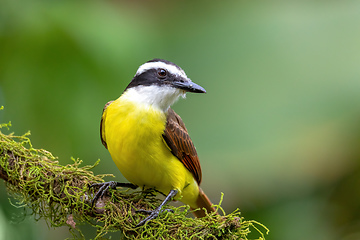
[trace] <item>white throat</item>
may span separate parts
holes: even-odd
[[[184,99],[187,93],[183,90],[179,89],[168,86],[159,86],[153,85],[151,86],[139,86],[130,88],[125,91],[121,97],[131,101],[150,106],[152,106],[164,112],[166,112],[170,106],[176,102],[181,95]]]

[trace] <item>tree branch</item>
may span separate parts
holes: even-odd
[[[91,208],[90,204],[93,194],[88,187],[91,183],[102,182],[104,177],[110,175],[94,175],[91,169],[98,165],[99,160],[92,166],[86,166],[80,167],[82,161],[78,159],[73,159],[74,163],[62,167],[54,156],[48,151],[41,149],[34,149],[31,144],[28,133],[22,136],[6,135],[0,131],[0,177],[5,181],[8,192],[22,203],[27,205],[33,213],[49,222],[52,227],[67,225],[71,227],[71,231],[75,237],[85,238],[75,223],[86,222],[98,229],[95,239],[103,238],[108,232],[121,231],[126,238],[133,239],[145,239],[149,238],[160,239],[186,239],[192,237],[196,239],[246,239],[250,229],[254,229],[258,234],[258,239],[264,239],[264,234],[256,226],[264,227],[265,231],[269,231],[263,225],[254,221],[245,221],[238,210],[230,214],[222,216],[210,214],[203,218],[193,219],[185,216],[189,213],[189,207],[184,206],[177,208],[169,206],[174,212],[164,212],[157,218],[140,227],[135,226],[145,216],[134,211],[138,209],[154,209],[160,202],[153,192],[130,191],[121,189],[116,191],[112,191],[106,196],[99,200],[95,207]],[[8,128],[9,124],[1,124],[0,128]],[[216,208],[220,211],[223,211],[219,204]]]

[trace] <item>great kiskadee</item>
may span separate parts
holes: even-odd
[[[180,67],[173,63],[162,59],[153,59],[140,66],[132,80],[123,93],[119,98],[106,104],[103,110],[100,127],[101,141],[108,150],[113,160],[120,171],[130,183],[123,183],[111,182],[96,184],[102,186],[92,202],[97,201],[109,187],[114,188],[121,186],[134,188],[139,187],[144,189],[153,188],[167,196],[155,211],[147,211],[150,215],[139,223],[138,226],[158,216],[165,204],[172,199],[177,200],[189,205],[193,209],[200,209],[194,212],[194,216],[201,217],[205,216],[205,212],[213,212],[214,208],[208,198],[199,186],[202,179],[202,174],[199,159],[193,143],[181,118],[169,107],[180,97],[185,97],[187,92],[206,93],[205,89],[191,81]]]

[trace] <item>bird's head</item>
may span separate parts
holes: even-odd
[[[166,111],[180,96],[185,97],[187,92],[202,93],[207,92],[204,88],[192,82],[181,68],[175,64],[169,61],[160,59],[154,59],[145,63],[139,67],[134,77],[125,90],[124,94],[136,101],[157,107],[164,111]]]

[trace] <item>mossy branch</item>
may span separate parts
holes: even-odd
[[[103,239],[108,232],[121,231],[126,239],[246,239],[251,229],[258,233],[258,239],[264,239],[264,234],[256,227],[261,227],[267,232],[267,228],[255,221],[245,221],[238,210],[230,214],[222,216],[211,214],[203,218],[195,219],[186,216],[190,210],[185,206],[177,208],[169,206],[174,212],[164,212],[157,218],[140,227],[135,226],[144,216],[134,211],[138,209],[154,209],[160,202],[152,192],[143,192],[139,191],[131,192],[124,190],[112,191],[97,203],[95,208],[91,208],[90,203],[93,193],[88,187],[92,183],[103,182],[103,178],[110,175],[94,175],[91,169],[98,165],[99,161],[91,166],[80,166],[82,161],[78,159],[73,159],[74,163],[64,166],[60,165],[54,156],[46,150],[33,148],[28,137],[29,133],[22,136],[8,135],[4,134],[0,130],[0,177],[5,181],[8,193],[18,200],[18,204],[29,207],[37,218],[43,218],[53,227],[68,225],[75,238],[85,238],[76,225],[80,223],[88,223],[97,228],[97,234],[93,239]],[[9,124],[1,124],[0,128],[8,128]],[[219,211],[224,213],[219,203],[216,207]]]

